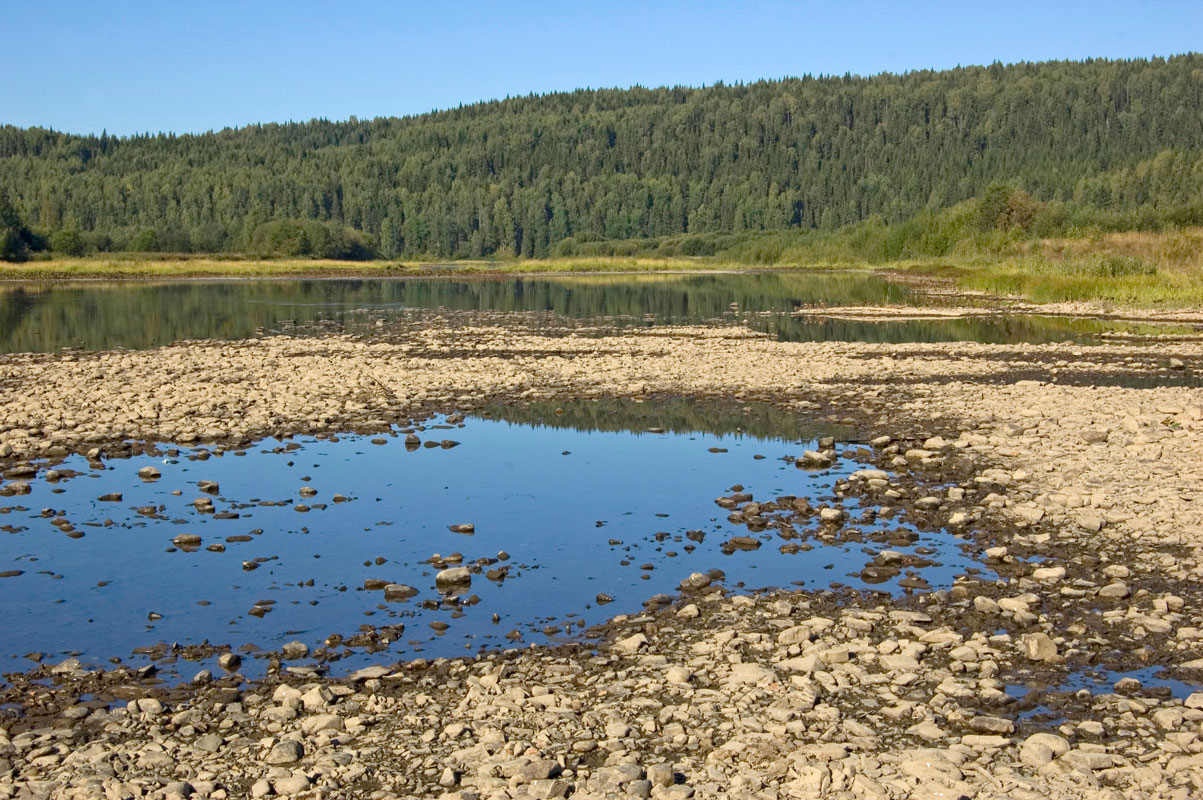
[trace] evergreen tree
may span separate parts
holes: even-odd
[[[860,77],[807,77],[730,86],[575,91],[481,103],[414,117],[260,125],[195,136],[80,136],[0,125],[0,181],[25,216],[19,230],[78,231],[88,247],[169,250],[255,250],[268,236],[254,237],[265,223],[318,222],[330,228],[273,228],[283,249],[360,252],[377,241],[384,257],[540,256],[586,245],[583,236],[639,242],[697,235],[834,229],[876,218],[892,225],[981,196],[984,200],[977,224],[984,230],[1049,231],[1049,226],[1087,219],[1101,226],[1189,224],[1203,215],[1203,55],[1191,54],[1165,59],[1025,63]],[[20,234],[9,249],[29,253],[32,234]],[[708,251],[712,240],[691,246]]]

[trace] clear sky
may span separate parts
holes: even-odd
[[[1008,0],[988,3],[908,0],[895,2],[794,2],[709,0],[445,2],[367,2],[359,0],[177,0],[86,2],[79,0],[0,0],[0,123],[47,127],[79,133],[196,132],[259,122],[413,114],[487,99],[584,87],[702,85],[808,74],[861,74],[1024,60],[1148,57],[1203,49],[1203,0]]]

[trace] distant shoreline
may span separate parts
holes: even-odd
[[[147,257],[117,258],[96,256],[0,264],[0,288],[20,284],[105,283],[276,280],[486,280],[492,278],[560,278],[586,275],[647,278],[713,274],[827,272],[874,272],[902,283],[940,291],[989,297],[1008,302],[1022,300],[1043,305],[1088,303],[1141,315],[1148,312],[1195,311],[1203,308],[1203,278],[1188,269],[1161,270],[1137,275],[1078,274],[1050,269],[1035,260],[1018,258],[968,259],[959,261],[910,259],[881,263],[754,264],[704,258],[583,257],[536,260],[418,262],[285,259],[268,260],[183,257]]]

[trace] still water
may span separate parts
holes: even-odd
[[[998,316],[948,320],[858,321],[793,316],[795,309],[819,306],[914,305],[933,302],[880,277],[863,273],[755,273],[733,274],[629,276],[589,275],[576,277],[534,278],[195,281],[180,282],[0,284],[0,352],[46,352],[66,347],[143,349],[191,339],[237,339],[267,333],[368,332],[415,309],[525,312],[552,324],[566,320],[596,321],[611,325],[743,324],[790,341],[864,341],[868,342],[975,341],[1001,343],[1065,341],[1092,342],[1097,334],[1125,326],[1091,320],[1039,317]]]
[[[785,459],[815,446],[813,436],[848,432],[820,428],[753,407],[720,416],[696,409],[589,410],[580,405],[561,414],[535,408],[519,413],[520,422],[484,417],[414,431],[425,442],[459,442],[453,447],[406,446],[404,433],[265,441],[239,454],[199,448],[107,461],[100,468],[73,456],[55,469],[79,473],[53,482],[43,472],[28,480],[31,492],[0,498],[0,573],[0,602],[6,619],[0,657],[18,670],[32,651],[56,660],[71,652],[91,664],[156,643],[253,644],[269,650],[295,639],[317,648],[331,633],[351,637],[365,624],[388,631],[390,658],[464,654],[482,648],[565,640],[615,614],[637,612],[654,593],[674,594],[690,573],[722,569],[727,588],[865,586],[857,575],[880,549],[925,553],[935,563],[920,573],[935,588],[973,564],[950,534],[918,531],[895,519],[861,522],[857,500],[844,504],[860,540],[825,543],[814,536],[821,523],[797,531],[799,552],[782,553],[786,539],[773,528],[755,534],[731,521],[714,500],[738,490],[765,501],[787,494],[832,503],[832,484],[861,465],[844,458],[822,473],[799,469]],[[434,557],[482,568],[449,604],[436,582]],[[416,596],[391,602],[369,580],[412,586]],[[755,536],[759,550],[724,552],[723,544],[736,535]],[[335,673],[383,658],[359,651],[335,665]],[[904,531],[918,536],[908,544],[873,542],[874,534]],[[894,593],[905,574],[872,586]],[[151,465],[161,477],[145,481],[137,473]],[[466,523],[475,527],[471,535],[450,530]]]

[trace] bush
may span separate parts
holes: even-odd
[[[52,252],[60,255],[77,257],[86,254],[87,246],[79,231],[69,231],[57,231],[49,237],[49,245]]]
[[[716,247],[714,241],[705,239],[700,236],[686,238],[679,246],[679,251],[682,255],[694,257],[705,256],[713,256],[716,252]]]
[[[277,220],[259,225],[252,234],[251,251],[262,257],[295,257],[340,260],[367,260],[374,257],[373,249],[361,232],[317,220]]]
[[[129,250],[135,252],[154,252],[159,250],[158,238],[155,231],[147,229],[139,232],[133,236],[128,245]]]

